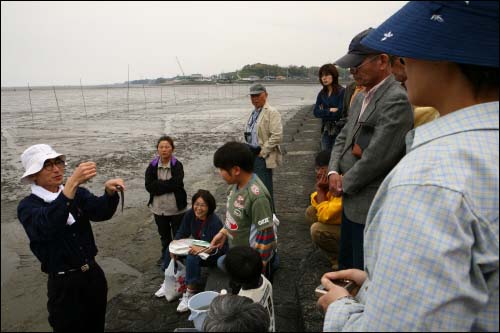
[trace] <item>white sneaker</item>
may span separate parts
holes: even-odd
[[[161,287],[160,288],[155,294],[156,297],[164,297],[165,295],[165,283],[162,283]]]
[[[177,312],[187,312],[188,310],[188,303],[189,299],[193,296],[193,294],[186,291],[183,295],[177,308]]]

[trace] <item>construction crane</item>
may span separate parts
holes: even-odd
[[[178,57],[176,55],[176,60],[179,66],[183,76],[185,76],[185,74],[179,61]]]

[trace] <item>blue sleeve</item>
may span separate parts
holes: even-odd
[[[49,241],[54,239],[59,234],[63,232],[70,212],[69,207],[72,202],[61,193],[55,200],[48,204],[45,204],[34,199],[30,196],[22,200],[18,207],[18,218],[25,229],[31,242],[38,241]]]
[[[323,118],[327,117],[329,112],[327,107],[324,103],[322,96],[322,92],[321,90],[318,94],[315,106],[314,107],[313,113],[316,118]]]
[[[338,95],[338,103],[339,115],[339,119],[342,118],[344,111],[343,106],[344,108],[344,103],[343,105],[345,93],[345,89],[343,88]]]
[[[181,224],[174,238],[176,240],[185,238],[189,238],[192,234],[192,232],[191,228],[194,217],[194,215],[192,209],[190,210],[184,214]]]
[[[81,203],[84,211],[87,215],[91,221],[98,222],[108,220],[112,217],[115,212],[119,202],[119,195],[115,192],[111,197],[105,192],[102,196],[98,197],[91,193],[91,192],[84,188],[79,187],[75,196],[75,200],[77,205]]]
[[[342,114],[342,110],[343,100],[344,89],[343,88],[337,92],[337,94],[329,96],[327,100],[328,111],[330,108],[338,108],[338,111],[334,113],[330,112],[328,112],[328,115],[323,119],[327,120],[336,121],[340,119]]]
[[[337,94],[333,95],[323,99],[321,91],[318,95],[316,104],[314,110],[314,116],[318,118],[322,118],[324,120],[330,120],[335,121],[341,118],[342,116],[343,100],[345,89],[341,88]],[[330,112],[330,108],[338,108],[338,111],[334,113]],[[319,105],[323,105],[323,109],[320,109]]]
[[[217,215],[216,213],[213,213],[208,222],[210,223],[208,227],[208,229],[205,236],[206,236],[204,240],[210,242],[217,234],[223,227],[223,225],[220,219]],[[224,245],[218,252],[218,256],[219,256],[226,253],[228,249],[228,242],[226,238],[226,241]]]

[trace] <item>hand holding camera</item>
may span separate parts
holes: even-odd
[[[349,294],[357,287],[357,285],[354,281],[346,279],[338,279],[334,280],[331,280],[332,283],[345,289],[346,289]],[[328,293],[328,291],[321,283],[315,290],[316,297],[320,297]]]
[[[317,305],[321,310],[326,311],[329,305],[337,300],[346,296],[355,296],[358,290],[363,284],[367,277],[366,272],[358,269],[349,269],[333,272],[325,273],[321,279],[321,285],[316,290],[316,296],[319,297]]]

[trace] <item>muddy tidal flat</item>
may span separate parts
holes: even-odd
[[[78,163],[90,160],[97,163],[98,175],[83,186],[100,195],[108,178],[123,177],[127,187],[124,213],[118,210],[111,220],[92,224],[99,253],[96,259],[105,271],[109,287],[108,299],[111,299],[153,266],[160,255],[160,240],[151,214],[145,205],[149,197],[144,188],[144,173],[148,163],[155,155],[156,140],[163,134],[172,135],[176,146],[174,154],[184,165],[186,190],[189,198],[199,188],[207,189],[216,195],[218,207],[225,205],[221,194],[225,186],[212,162],[213,152],[226,141],[243,139],[244,126],[253,107],[247,94],[248,85],[221,85],[215,86],[150,87],[116,88],[90,88],[81,90],[69,88],[64,89],[2,90],[1,103],[1,295],[1,331],[51,331],[47,319],[47,277],[40,269],[40,264],[30,251],[28,239],[16,216],[17,203],[30,192],[29,186],[20,184],[19,179],[24,172],[20,159],[21,153],[32,144],[46,143],[67,156],[66,176],[70,175]],[[292,118],[299,108],[313,104],[320,87],[316,85],[273,85],[268,87],[269,103],[280,111],[284,122]]]

